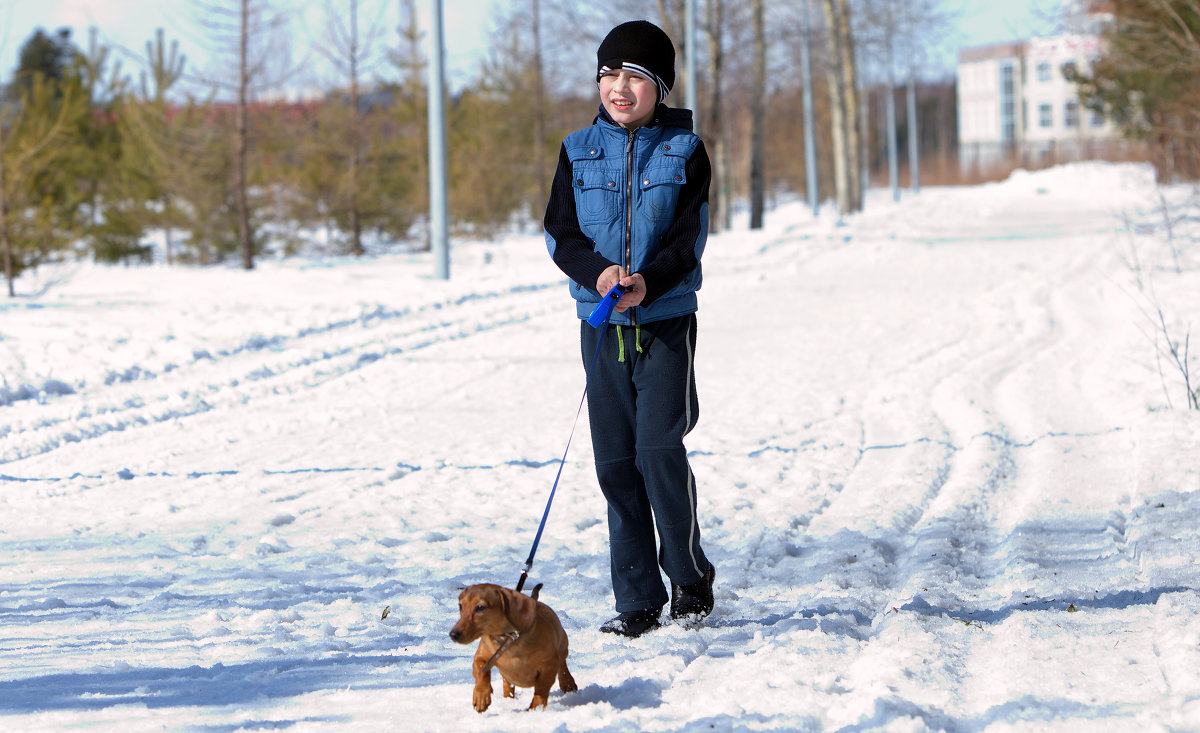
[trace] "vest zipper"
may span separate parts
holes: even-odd
[[[626,196],[625,227],[625,261],[624,265],[627,271],[632,275],[632,223],[633,209],[632,202],[634,186],[634,158],[636,130],[629,130],[626,148],[626,181],[627,185]],[[630,309],[629,314],[631,326],[637,323],[634,309]]]

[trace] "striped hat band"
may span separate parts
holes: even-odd
[[[623,62],[618,68],[612,68],[608,66],[601,66],[597,75],[597,83],[599,83],[600,78],[608,73],[621,70],[625,70],[643,77],[655,83],[658,94],[657,102],[662,102],[670,91],[662,79],[645,67],[631,62]]]

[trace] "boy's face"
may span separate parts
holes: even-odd
[[[599,82],[599,88],[602,105],[614,121],[626,129],[635,129],[649,123],[653,117],[657,102],[657,86],[652,80],[626,70],[614,70],[601,75]]]

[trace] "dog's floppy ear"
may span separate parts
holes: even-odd
[[[520,632],[528,631],[533,626],[535,619],[537,602],[531,598],[513,590],[503,588],[503,595],[506,602],[506,616],[511,624]]]

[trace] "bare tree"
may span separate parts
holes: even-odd
[[[750,229],[761,229],[763,225],[765,186],[763,164],[766,82],[766,45],[763,0],[752,0],[752,8],[754,35],[754,65],[751,110],[751,125],[749,165],[750,221]]]
[[[946,0],[857,0],[854,35],[863,60],[859,75],[885,87],[884,102],[886,106],[887,128],[884,132],[887,142],[889,179],[894,195],[898,195],[899,174],[896,103],[897,72],[906,79],[907,115],[906,133],[908,137],[910,177],[915,191],[917,184],[917,143],[919,136],[916,115],[915,85],[919,72],[945,50],[945,43],[937,40],[953,37],[953,13],[946,9]]]
[[[292,73],[286,38],[287,15],[273,9],[269,0],[193,0],[198,24],[215,45],[214,67],[201,75],[199,80],[216,88],[220,96],[231,94],[235,102],[234,125],[234,179],[233,184],[239,245],[244,269],[254,269],[255,233],[251,217],[251,205],[248,187],[249,161],[252,133],[249,124],[249,103],[259,90],[279,85]]]
[[[545,201],[548,196],[548,188],[547,177],[543,172],[547,170],[546,142],[546,89],[543,59],[541,29],[541,5],[539,0],[532,0],[531,12],[532,18],[533,59],[534,105],[534,140],[533,149],[534,167],[538,174],[535,178],[535,201]]]
[[[249,7],[251,0],[240,0],[238,32],[238,66],[235,163],[236,179],[237,222],[242,255],[243,267],[248,270],[253,269],[254,245],[249,215],[249,207],[247,187],[247,163],[248,141],[247,112],[248,94],[250,78],[248,53],[249,45]]]
[[[405,92],[415,94],[419,91],[423,91],[426,63],[421,51],[421,32],[418,26],[416,0],[401,0],[401,19],[398,27],[399,45],[389,53],[390,62],[401,72],[401,85]]]
[[[0,106],[0,247],[2,251],[5,275],[9,298],[14,297],[15,293],[14,286],[15,273],[12,241],[8,223],[8,198],[6,194],[6,186],[4,146],[4,122],[2,113],[4,109]]]
[[[724,75],[725,56],[723,32],[725,27],[725,0],[709,0],[707,6],[706,21],[704,29],[708,42],[708,80],[709,116],[704,126],[712,143],[713,151],[712,158],[713,184],[710,189],[710,231],[717,232],[730,228],[732,215],[731,199],[732,195],[731,170],[725,132],[724,101],[722,86]]]
[[[318,50],[331,64],[347,87],[347,110],[344,148],[338,156],[346,161],[345,176],[340,187],[351,231],[351,253],[360,256],[365,252],[362,242],[362,214],[359,197],[360,180],[364,154],[364,104],[361,91],[361,76],[372,68],[376,61],[374,53],[379,47],[379,39],[384,27],[380,22],[384,5],[377,4],[375,18],[366,25],[366,35],[361,35],[359,12],[363,5],[362,0],[326,0],[325,8],[326,24],[326,41],[317,45]]]

